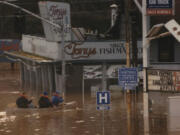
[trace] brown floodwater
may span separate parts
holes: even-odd
[[[0,135],[180,135],[179,129],[169,132],[168,114],[167,101],[168,96],[176,96],[179,94],[171,93],[164,93],[150,92],[146,94],[148,94],[149,112],[147,117],[144,117],[143,102],[143,98],[144,94],[140,91],[136,93],[135,92],[128,94],[121,91],[111,91],[111,99],[110,110],[97,110],[96,99],[95,93],[90,93],[85,91],[85,101],[82,105],[82,93],[73,93],[69,92],[67,95],[67,102],[75,101],[77,104],[70,104],[61,108],[39,109],[17,109],[15,103],[17,96],[18,98],[20,87],[19,76],[19,72],[16,65],[14,70],[11,70],[9,64],[1,64],[0,69]],[[34,97],[33,103],[36,104],[36,100]],[[175,123],[180,125],[180,123]],[[177,119],[180,117],[176,117]]]

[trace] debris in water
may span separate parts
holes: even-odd
[[[33,131],[37,131],[35,132],[40,131],[40,129],[36,129]]]
[[[25,117],[29,118],[30,116],[31,115],[26,115],[23,117]]]
[[[78,120],[80,121],[76,121],[75,123],[81,123],[86,122],[82,120]]]
[[[91,133],[89,131],[85,131],[86,135],[87,134]]]
[[[76,127],[70,127],[73,129],[78,128]]]
[[[8,133],[13,132],[10,130],[5,131]]]

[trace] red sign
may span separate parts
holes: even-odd
[[[173,13],[173,9],[147,9],[146,13],[147,11],[147,15],[172,15]]]
[[[174,13],[174,2],[175,4],[174,0],[146,0],[146,14],[149,15],[173,15]]]

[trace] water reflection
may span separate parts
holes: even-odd
[[[76,99],[77,103],[78,103],[76,107],[69,107],[62,109],[22,109],[12,108],[9,110],[6,108],[3,109],[7,111],[0,112],[0,134],[12,134],[16,135],[27,134],[31,135],[32,134],[47,135],[51,134],[56,135],[82,135],[86,134],[93,135],[103,135],[103,125],[102,121],[103,117],[102,111],[96,109],[96,98],[92,97],[88,94],[85,95],[85,103],[83,107],[82,104],[78,104],[82,101],[81,98],[81,93],[70,95],[67,99],[67,101],[71,101]],[[153,100],[157,96],[148,95],[148,93],[131,93],[115,92],[111,93],[112,98],[110,106],[110,110],[104,111],[104,134],[107,135],[157,135],[164,135],[168,134],[167,125],[167,109],[165,104],[157,107],[156,100]]]
[[[0,124],[8,122],[13,122],[15,120],[16,116],[10,115],[12,116],[7,116],[6,112],[0,112]]]
[[[175,134],[168,131],[168,119],[167,107],[168,103],[166,101],[168,97],[176,94],[166,94],[158,92],[151,92],[147,93],[137,92],[132,92],[128,93],[121,91],[111,91],[111,99],[110,110],[104,111],[104,124],[102,123],[103,117],[102,111],[96,109],[96,97],[91,93],[87,93],[85,89],[84,106],[82,103],[82,93],[77,93],[67,92],[67,102],[74,101],[78,102],[74,107],[73,105],[62,108],[64,109],[16,109],[15,101],[18,96],[18,88],[13,81],[19,77],[11,77],[12,79],[5,80],[0,78],[0,92],[1,100],[0,107],[1,111],[0,114],[0,135],[56,135],[103,135],[103,124],[104,126],[104,134],[107,135],[174,135],[180,135],[177,133]],[[175,119],[179,119],[176,116]]]

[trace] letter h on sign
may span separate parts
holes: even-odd
[[[106,104],[110,104],[110,92],[97,92],[96,95],[97,93],[96,97],[97,95],[97,104],[100,105]]]

